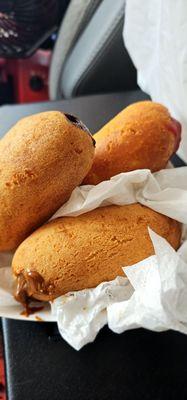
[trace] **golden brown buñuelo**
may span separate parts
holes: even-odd
[[[76,186],[80,184],[92,165],[94,153],[94,145],[92,137],[86,127],[77,119],[73,116],[56,111],[50,111],[41,113],[27,117],[19,121],[5,136],[0,142],[0,251],[10,250],[15,248],[23,240],[35,229],[50,218],[55,211],[67,200]]]
[[[110,121],[93,136],[96,141],[96,149],[93,164],[88,174],[83,181],[84,184],[97,184],[102,181],[110,179],[113,176],[122,172],[126,172],[138,169],[149,169],[153,172],[163,169],[172,155],[177,149],[180,143],[181,129],[180,123],[171,117],[166,107],[160,104],[149,101],[143,101],[132,104],[122,111]]]
[[[124,275],[122,267],[133,264],[153,254],[154,250],[148,231],[148,226],[168,241],[175,249],[179,248],[181,236],[181,227],[180,223],[139,204],[102,207],[77,217],[67,217],[59,218],[42,226],[23,242],[18,248],[14,256],[12,265],[13,273],[18,280],[17,300],[25,304],[29,296],[41,300],[48,300],[53,299],[68,292],[94,287],[104,281],[109,281],[120,275]]]

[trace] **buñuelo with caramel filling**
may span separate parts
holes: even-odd
[[[64,217],[51,221],[37,230],[18,247],[13,259],[12,266],[14,275],[17,279],[17,288],[16,299],[24,304],[31,298],[42,300],[51,300],[69,292],[97,286],[100,282],[113,280],[118,275],[125,276],[122,267],[131,265],[155,253],[148,231],[148,226],[168,241],[175,249],[179,248],[181,237],[181,224],[140,204],[131,204],[133,205],[117,206],[113,205],[99,208],[76,217]]]

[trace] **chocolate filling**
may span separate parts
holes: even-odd
[[[74,125],[86,132],[87,132],[92,139],[93,143],[94,147],[96,143],[92,135],[86,125],[80,120],[75,116],[71,114],[67,113],[64,113],[65,117]]]
[[[43,306],[37,307],[30,307],[28,303],[25,307],[25,308],[21,313],[20,315],[28,317],[31,315],[43,310],[44,308]],[[35,316],[36,320],[38,320],[42,321],[42,319],[40,317],[36,316],[36,318]]]
[[[30,270],[28,270],[21,272],[17,277],[17,286],[15,295],[15,299],[22,304],[22,305],[27,306],[34,296],[36,295],[39,297],[40,295],[42,300],[43,300],[45,296],[50,297],[52,294],[53,286],[50,284],[46,284],[45,280],[44,279],[38,272]]]

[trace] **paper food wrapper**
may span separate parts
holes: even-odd
[[[24,310],[13,298],[14,283],[11,274],[10,266],[12,254],[0,253],[0,316],[18,319],[35,320],[39,318],[45,321],[56,321],[61,335],[73,347],[78,350],[87,343],[93,341],[101,328],[106,324],[115,332],[119,333],[131,328],[144,327],[157,331],[172,329],[187,333],[187,230],[185,226],[187,222],[187,167],[172,169],[166,169],[153,174],[148,170],[139,170],[120,174],[95,186],[89,185],[78,187],[73,191],[69,201],[62,206],[52,218],[63,216],[77,216],[99,207],[108,206],[112,204],[121,205],[130,204],[138,202],[183,223],[183,242],[177,253],[165,240],[149,229],[150,236],[155,250],[155,255],[129,267],[124,265],[124,271],[127,277],[118,277],[110,282],[103,282],[95,288],[69,293],[56,299],[51,305],[47,304],[44,309],[29,317],[25,317],[20,313]]]
[[[182,141],[178,153],[187,163],[187,111],[186,107],[187,101],[187,46],[186,42],[187,32],[187,4],[186,0],[142,0],[126,0],[124,34],[125,45],[137,69],[138,77],[138,83],[141,89],[150,95],[153,101],[157,101],[168,107],[172,115],[182,123]]]

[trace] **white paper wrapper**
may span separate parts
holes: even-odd
[[[142,0],[126,0],[124,32],[124,37],[125,45],[137,69],[138,75],[138,83],[141,89],[150,95],[153,100],[161,103],[168,107],[173,117],[177,118],[182,124],[182,141],[178,153],[187,163],[187,112],[186,108],[187,98],[187,47],[186,43],[187,31],[187,4],[186,0]]]
[[[106,282],[102,283],[95,288],[70,293],[55,300],[52,304],[52,313],[57,317],[59,331],[62,337],[72,346],[77,350],[78,350],[86,344],[93,341],[100,330],[107,322],[107,308],[110,304],[114,304],[129,299],[133,292],[133,288],[127,278],[123,277],[117,277],[116,279],[110,282]]]
[[[113,204],[120,205],[130,204],[138,202],[152,209],[177,220],[187,225],[187,167],[179,167],[181,168],[167,169],[152,174],[149,170],[137,170],[126,173],[122,173],[113,177],[109,181],[105,181],[95,186],[89,185],[78,187],[73,191],[69,201],[62,206],[52,218],[53,219],[62,216],[76,216],[87,212],[99,207]]]
[[[155,256],[152,256],[136,264],[132,267],[125,267],[124,271],[135,290],[133,294],[128,301],[117,303],[112,305],[107,308],[108,316],[108,323],[111,330],[118,333],[124,332],[126,330],[141,327],[157,331],[162,331],[168,329],[173,329],[187,334],[187,264],[184,260],[187,255],[186,248],[179,254],[171,247],[167,241],[149,229],[149,231],[155,250]]]
[[[107,323],[112,330],[119,332],[133,327],[144,326],[152,330],[176,329],[183,332],[186,319],[186,307],[185,298],[187,291],[187,241],[183,243],[177,254],[166,241],[152,232],[151,236],[155,249],[156,255],[134,266],[126,267],[125,272],[128,278],[118,277],[114,281],[100,284],[98,287],[68,294],[57,299],[51,304],[52,310],[47,306],[41,311],[27,318],[21,315],[22,307],[12,298],[13,286],[10,270],[11,255],[0,253],[0,315],[12,318],[31,320],[36,320],[36,316],[41,318],[45,321],[57,321],[60,333],[75,349],[79,349],[88,342],[93,341],[99,330]],[[101,206],[113,204],[122,205],[138,202],[181,222],[187,225],[187,166],[175,169],[167,169],[153,174],[148,170],[138,170],[117,175],[109,181],[103,182],[96,186],[83,186],[75,189],[67,203],[63,205],[53,217],[68,216],[76,216]],[[184,240],[187,237],[184,229]],[[182,299],[182,303],[178,300]]]

